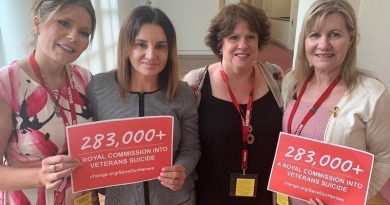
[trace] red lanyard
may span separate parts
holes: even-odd
[[[226,84],[228,88],[229,94],[232,101],[241,118],[242,124],[242,138],[243,142],[242,155],[242,168],[245,175],[245,170],[247,169],[248,155],[248,138],[250,122],[252,113],[253,101],[253,95],[255,76],[255,68],[252,68],[251,75],[252,80],[250,88],[250,93],[248,101],[246,108],[246,112],[244,113],[241,112],[240,107],[236,98],[229,85],[227,76],[221,66],[220,73],[223,80]]]
[[[339,74],[328,87],[321,95],[319,98],[308,112],[300,124],[295,132],[296,135],[300,135],[300,134],[308,121],[314,115],[317,110],[322,104],[330,94],[339,82],[341,79],[341,75]],[[303,85],[295,102],[289,117],[287,126],[288,130],[288,133],[292,133],[291,130],[292,121],[296,113],[298,106],[305,91],[308,83],[312,78],[314,74],[313,72],[311,75],[309,75]]]
[[[35,51],[29,56],[29,61],[32,67],[35,74],[40,82],[40,83],[47,91],[53,103],[56,103],[56,99],[54,95],[48,87],[47,83],[44,79],[41,71],[38,64],[37,63],[35,57]],[[77,124],[76,112],[75,109],[75,104],[73,100],[72,87],[73,87],[70,81],[70,79],[67,72],[65,72],[66,84],[67,91],[70,111],[71,115],[72,121],[71,120],[72,125]],[[71,125],[68,120],[63,109],[59,105],[59,113],[61,117],[63,120],[65,126],[67,126]],[[58,95],[58,99],[59,99],[61,94],[59,91]]]

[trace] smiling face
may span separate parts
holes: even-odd
[[[157,80],[160,73],[165,67],[167,62],[168,56],[169,51],[167,38],[164,32],[160,25],[147,23],[142,25],[132,45],[129,53],[129,57],[132,67],[132,76],[137,77],[139,76],[151,78]]]
[[[42,54],[52,61],[59,64],[64,65],[72,62],[78,58],[84,50],[88,47],[92,28],[91,18],[88,12],[84,8],[77,5],[70,5],[63,10],[49,22],[44,22],[38,17],[34,17],[34,26],[36,31],[39,31],[36,52]]]
[[[222,49],[221,50],[223,58],[222,57],[223,64],[225,67],[227,66],[231,68],[233,72],[239,72],[244,69],[251,69],[253,63],[256,59],[259,51],[258,44],[259,39],[258,38],[258,34],[250,30],[248,23],[244,20],[240,20],[236,25],[232,33],[223,39]]]
[[[323,72],[341,71],[344,60],[348,50],[350,44],[351,38],[346,26],[344,18],[341,14],[337,13],[333,13],[326,16],[317,30],[311,29],[305,39],[305,50],[308,61],[314,68],[316,71]]]

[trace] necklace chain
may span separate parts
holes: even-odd
[[[48,91],[53,93],[54,95],[52,96],[55,96],[56,93],[54,92],[57,91],[57,97],[53,103],[54,103],[54,108],[53,106],[54,112],[57,114],[55,115],[59,115],[60,110],[60,106],[59,102],[61,95],[61,88],[56,89],[55,91],[53,90],[50,89],[46,79],[45,74],[41,71],[43,70],[40,70],[42,77],[43,82],[48,89],[49,89]],[[64,70],[64,74],[66,75],[66,67]]]
[[[68,100],[69,106],[69,110],[71,117],[71,122],[68,118],[65,113],[64,109],[57,104],[58,109],[57,108],[54,110],[58,110],[58,115],[61,117],[65,126],[73,125],[77,124],[77,117],[76,112],[75,103],[73,100],[73,86],[71,78],[71,71],[68,75],[67,69],[68,70],[67,66],[66,65],[64,71],[65,77],[65,87],[67,91],[68,96],[67,102]],[[60,95],[56,98],[49,88],[48,88],[46,83],[43,78],[42,73],[36,61],[35,56],[35,51],[29,56],[29,61],[31,65],[36,76],[41,84],[46,90],[49,95],[52,102],[54,102],[59,101]],[[61,93],[60,91],[57,93]]]

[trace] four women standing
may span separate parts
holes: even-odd
[[[189,86],[178,80],[176,37],[172,23],[161,10],[145,6],[134,9],[122,26],[119,39],[117,70],[94,76],[88,88],[88,95],[95,120],[158,115],[174,115],[174,164],[163,168],[157,180],[129,185],[106,188],[106,202],[120,204],[195,204],[193,192],[194,182],[197,178],[194,169],[202,152],[196,171],[199,176],[196,186],[198,204],[272,204],[272,193],[266,190],[279,130],[331,143],[343,145],[370,152],[376,155],[368,197],[373,197],[390,176],[390,140],[389,136],[390,110],[384,107],[390,103],[390,96],[386,87],[369,73],[356,67],[356,42],[357,36],[356,17],[350,4],[344,0],[319,0],[314,3],[306,14],[300,38],[295,70],[287,75],[283,82],[283,91],[285,110],[282,122],[282,101],[279,87],[282,76],[279,66],[257,61],[259,52],[270,37],[270,24],[264,12],[247,4],[228,5],[213,18],[206,37],[206,43],[218,57],[218,62],[190,72],[184,78],[196,92],[198,99],[199,120],[197,115],[195,98]],[[0,202],[10,204],[42,203],[55,204],[70,204],[76,195],[71,194],[69,174],[80,165],[77,159],[68,156],[64,130],[65,126],[91,120],[91,112],[85,91],[91,75],[84,68],[71,64],[87,47],[92,36],[96,22],[92,5],[89,0],[37,1],[34,7],[34,28],[37,35],[36,49],[28,58],[13,62],[0,71],[0,121],[0,154],[4,156],[4,165],[0,165]],[[248,179],[252,181],[252,193],[240,192],[239,179]],[[320,199],[311,200],[310,204],[324,204]],[[294,205],[307,202],[293,200]]]

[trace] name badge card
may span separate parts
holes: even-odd
[[[73,192],[77,192],[105,187],[135,183],[155,179],[158,177],[163,167],[172,165],[173,122],[173,117],[169,116],[158,116],[154,117],[149,117],[131,118],[110,120],[94,122],[70,126],[66,128],[69,151],[70,155],[78,158],[81,162],[82,166],[76,169],[72,174],[72,186]]]
[[[326,205],[364,205],[366,200],[372,168],[374,156],[370,153],[343,146],[330,144],[281,132],[279,136],[278,144],[268,185],[268,190],[288,195],[292,197],[304,200],[308,200],[316,197],[322,200]]]

